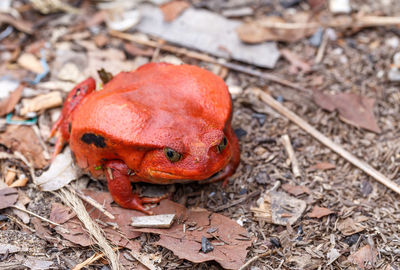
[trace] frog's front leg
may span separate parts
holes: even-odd
[[[95,80],[90,77],[77,85],[70,91],[64,104],[62,111],[59,118],[55,123],[51,129],[50,138],[56,135],[57,140],[56,141],[55,148],[52,157],[53,160],[57,154],[60,153],[65,143],[69,141],[70,134],[72,122],[71,116],[74,110],[81,104],[84,99],[96,89]]]
[[[137,193],[133,192],[132,189],[131,182],[129,178],[129,169],[124,162],[117,160],[112,160],[105,163],[106,172],[106,176],[108,184],[108,188],[115,202],[122,207],[137,210],[150,215],[152,214],[152,212],[144,208],[143,204],[148,203],[157,203],[161,201],[165,196],[160,197],[156,198],[143,197],[139,197]]]

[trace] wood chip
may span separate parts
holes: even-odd
[[[36,97],[32,99],[23,99],[22,102],[23,106],[20,112],[22,114],[20,115],[25,115],[31,112],[36,112],[50,108],[61,106],[63,101],[62,98],[61,93],[57,91],[54,91],[47,94],[41,95]]]
[[[132,220],[131,226],[135,227],[150,228],[169,228],[171,227],[175,217],[175,214],[162,214],[164,215],[143,216],[137,217],[133,217]]]

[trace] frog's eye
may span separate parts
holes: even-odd
[[[227,141],[228,142],[226,137],[224,137],[217,147],[217,149],[219,153],[223,151],[227,145]]]
[[[168,160],[174,163],[175,162],[179,161],[181,159],[182,155],[174,150],[170,148],[167,147],[163,149],[165,155]]]

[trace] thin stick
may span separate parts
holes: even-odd
[[[73,189],[69,189],[65,188],[60,189],[59,192],[60,197],[65,204],[69,207],[73,209],[79,219],[85,227],[91,238],[98,246],[105,255],[109,262],[111,270],[120,270],[121,266],[118,260],[118,255],[114,252],[113,248],[107,239],[104,232],[97,223],[94,222],[85,208],[82,201],[78,197]]]
[[[83,200],[85,201],[97,209],[109,218],[111,219],[115,219],[115,216],[111,214],[111,213],[104,209],[104,207],[92,198],[90,197],[85,195],[79,191],[75,189],[73,189],[78,196],[79,197]]]
[[[237,270],[243,270],[247,268],[252,263],[260,258],[267,256],[272,254],[272,250],[269,250],[266,252],[255,256],[250,259]]]
[[[326,146],[363,171],[379,182],[400,195],[400,186],[395,183],[384,175],[375,169],[365,162],[360,160],[353,155],[347,151],[341,146],[335,143],[306,122],[294,113],[282,105],[278,102],[270,95],[266,93],[259,89],[253,89],[254,94],[258,96],[264,102],[278,112],[296,124],[319,141]]]
[[[220,65],[236,71],[248,74],[252,76],[259,77],[269,81],[275,82],[285,86],[305,92],[311,93],[311,91],[298,85],[274,75],[259,71],[242,65],[230,63],[225,61],[219,61],[215,58],[205,54],[193,51],[183,48],[181,48],[166,44],[161,46],[158,42],[153,41],[149,40],[130,34],[112,30],[108,33],[112,36],[122,39],[127,40],[143,45],[155,48],[159,48],[162,50],[185,56],[202,61]]]
[[[96,253],[81,263],[77,264],[72,270],[80,270],[85,267],[100,259],[101,258],[102,258],[106,255],[103,253]],[[117,251],[118,249],[122,249],[122,247],[117,247],[113,249],[113,251]]]
[[[281,140],[285,148],[291,163],[292,167],[292,171],[295,177],[296,178],[301,177],[301,175],[298,162],[293,149],[289,136],[286,134],[282,136]]]
[[[30,211],[26,209],[24,209],[18,206],[14,205],[11,206],[11,207],[23,212],[27,213],[44,221],[54,225],[57,226],[61,226],[61,227],[63,226],[50,220]]]
[[[267,28],[283,29],[288,30],[293,30],[315,28],[321,27],[328,28],[343,28],[358,27],[365,28],[363,27],[386,26],[395,25],[400,24],[400,17],[380,16],[357,16],[352,17],[348,16],[340,20],[336,20],[328,21],[327,23],[319,22],[291,23],[293,22],[279,22],[261,21],[256,23],[261,26]]]
[[[325,33],[324,32],[322,39],[322,41],[319,48],[318,49],[317,54],[315,58],[315,64],[319,64],[322,60],[325,53],[326,48],[328,43],[328,35]]]

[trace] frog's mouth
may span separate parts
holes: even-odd
[[[188,178],[186,179],[174,174],[157,170],[149,170],[149,173],[152,177],[152,181],[147,181],[145,182],[150,182],[158,184],[185,183],[195,182],[202,183],[209,183],[217,181],[222,180],[227,177],[228,177],[231,170],[231,163],[229,158],[227,163],[224,167],[207,178],[191,179]]]

